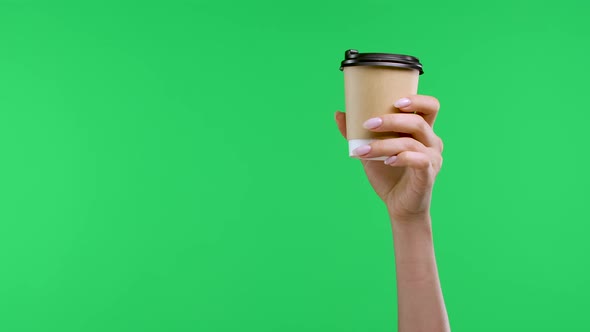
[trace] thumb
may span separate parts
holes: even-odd
[[[341,134],[345,139],[346,137],[346,113],[338,111],[336,111],[335,114],[335,120],[337,124],[339,130]]]

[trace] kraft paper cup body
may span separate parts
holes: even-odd
[[[394,106],[395,102],[402,98],[417,94],[420,71],[416,69],[365,65],[342,67],[344,74],[347,135],[350,157],[359,158],[353,154],[353,150],[360,146],[371,143],[375,140],[399,137],[398,133],[376,133],[364,128],[363,123],[370,118],[377,117],[387,114],[399,112]],[[380,156],[373,158],[361,158],[369,160],[384,160],[390,156]]]

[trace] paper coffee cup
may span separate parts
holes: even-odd
[[[377,133],[369,131],[362,126],[366,120],[386,114],[400,112],[393,104],[401,98],[417,94],[419,75],[423,74],[422,65],[416,57],[406,55],[382,53],[360,53],[356,50],[347,50],[340,68],[344,73],[347,135],[349,146],[349,157],[359,158],[353,155],[352,151],[362,145],[368,144],[377,139],[401,137],[396,133]],[[385,160],[388,156],[381,156],[374,158],[362,158],[369,160]]]

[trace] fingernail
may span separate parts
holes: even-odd
[[[381,118],[377,117],[375,118],[371,118],[366,121],[363,123],[363,127],[367,129],[373,129],[378,127],[382,125],[383,122]]]
[[[388,158],[383,162],[387,165],[390,165],[394,163],[397,159],[399,157],[395,156],[392,156]]]
[[[401,108],[409,106],[411,104],[411,100],[407,98],[402,98],[400,99],[394,103],[394,106],[398,108]]]
[[[363,145],[353,150],[353,154],[359,156],[365,155],[366,154],[370,152],[371,148],[371,146],[369,145]]]

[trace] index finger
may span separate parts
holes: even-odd
[[[395,102],[394,105],[397,108],[402,112],[406,113],[410,113],[414,112],[422,116],[431,127],[433,126],[437,115],[440,108],[440,103],[435,97],[423,95],[413,95],[401,99]]]

